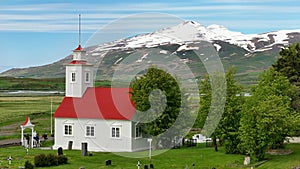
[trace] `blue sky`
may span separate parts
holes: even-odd
[[[82,44],[84,44],[97,30],[118,19],[129,15],[148,12],[163,13],[173,15],[183,19],[196,21],[205,26],[216,24],[222,25],[233,31],[238,31],[244,33],[261,33],[275,30],[290,29],[300,29],[300,2],[296,0],[203,0],[190,0],[186,2],[181,0],[167,0],[163,1],[157,0],[152,1],[138,0],[116,1],[118,0],[84,0],[86,1],[73,0],[0,0],[0,39],[1,53],[0,72],[15,67],[21,68],[46,64],[54,62],[68,55],[78,45],[78,14],[82,14]],[[155,30],[141,28],[135,33],[141,33]],[[166,21],[162,26],[170,26],[175,23]]]

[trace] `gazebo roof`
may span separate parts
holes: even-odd
[[[35,126],[35,125],[32,124],[29,117],[26,117],[26,119],[24,123],[23,122],[23,126],[22,124],[21,127],[26,128],[31,128]]]

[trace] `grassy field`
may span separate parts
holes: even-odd
[[[184,169],[185,167],[192,168],[192,164],[195,164],[195,169],[211,169],[213,166],[217,169],[233,169],[244,168],[243,163],[244,155],[229,155],[224,153],[223,148],[216,152],[210,147],[208,148],[203,145],[198,145],[197,147],[176,149],[172,149],[162,154],[155,156],[153,156],[151,160],[148,158],[129,158],[110,153],[92,153],[92,156],[81,156],[81,151],[75,150],[72,151],[64,150],[64,154],[69,158],[69,164],[46,168],[61,169],[69,168],[72,169],[77,169],[82,166],[86,169],[102,169],[106,168],[119,169],[136,169],[137,160],[141,162],[142,166],[141,169],[145,165],[153,164],[156,169],[166,169],[170,168],[175,169]],[[0,168],[6,166],[10,168],[17,168],[20,166],[24,166],[25,161],[28,160],[33,163],[34,156],[38,154],[50,154],[48,153],[56,154],[58,151],[50,150],[30,149],[27,156],[23,147],[12,147],[4,149],[0,149]],[[300,165],[300,144],[290,144],[285,147],[294,150],[294,153],[289,155],[268,155],[266,161],[259,166],[255,167],[257,163],[252,164],[246,168],[252,167],[262,169],[290,169],[295,166]],[[7,157],[12,155],[13,159],[12,165],[8,165]],[[112,160],[112,166],[105,166],[105,160],[109,159]]]
[[[65,169],[63,168],[77,169],[82,166],[88,169],[107,168],[122,169],[135,169],[138,160],[144,165],[152,163],[158,169],[165,169],[169,168],[176,169],[181,169],[186,168],[186,164],[191,169],[194,162],[195,166],[195,169],[210,169],[214,167],[218,169],[230,169],[245,168],[243,165],[244,155],[229,155],[224,153],[223,147],[221,147],[219,152],[214,152],[212,148],[208,148],[203,145],[198,145],[197,147],[189,148],[173,149],[157,156],[155,156],[150,160],[147,158],[134,159],[136,158],[128,158],[110,153],[93,153],[93,156],[82,157],[80,151],[63,151],[69,159],[69,164],[55,167],[48,167],[55,169]],[[36,131],[41,134],[44,133],[50,133],[50,104],[52,99],[54,112],[63,98],[63,96],[40,96],[38,97],[0,97],[0,112],[1,116],[0,121],[0,139],[15,138],[20,138],[20,126],[24,121],[26,116],[30,116],[31,120],[36,126]],[[23,166],[26,160],[33,162],[34,156],[42,153],[47,154],[49,153],[56,154],[57,151],[53,150],[30,149],[29,154],[26,156],[24,147],[20,147],[0,148],[0,168],[4,168],[5,165],[9,168],[19,168],[19,166]],[[264,169],[291,169],[292,167],[300,165],[300,144],[289,144],[285,147],[294,151],[291,155],[267,155],[267,159],[266,162],[256,167],[257,164],[252,164],[255,168]],[[105,166],[104,163],[106,159],[111,159],[113,165],[109,167]],[[7,157],[12,155],[13,159],[12,165],[8,165]],[[148,153],[146,152],[138,152],[141,153]],[[30,130],[26,130],[25,131],[30,132]],[[48,144],[43,144],[44,146]]]
[[[20,138],[20,126],[25,120],[28,115],[31,119],[32,123],[36,125],[35,128],[37,132],[41,134],[44,133],[50,133],[50,125],[51,99],[53,104],[52,108],[54,113],[63,98],[62,96],[45,96],[43,97],[0,97],[0,116],[1,114],[0,123],[0,139],[15,138]],[[25,132],[30,132],[30,130],[25,130]]]
[[[4,77],[0,77],[0,90],[64,90],[65,85],[64,78],[56,78],[42,79],[22,78]]]

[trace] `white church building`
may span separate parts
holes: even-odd
[[[64,149],[76,149],[80,150],[82,147],[82,143],[86,143],[89,151],[118,152],[130,152],[144,150],[148,149],[149,145],[147,138],[143,138],[140,124],[134,120],[136,110],[133,103],[130,100],[130,88],[114,88],[94,87],[94,78],[93,65],[86,62],[86,51],[79,45],[73,52],[73,59],[70,63],[66,64],[66,77],[65,81],[66,85],[66,90],[64,99],[54,114],[55,126],[54,144],[53,148],[57,150],[60,146]]]

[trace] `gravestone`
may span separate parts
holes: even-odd
[[[137,164],[138,169],[140,169],[141,164],[139,160]]]
[[[82,143],[81,152],[82,152],[82,156],[88,156],[88,146],[87,148],[88,144],[86,143]]]
[[[58,154],[57,152],[58,156],[62,156],[63,155],[63,151],[62,147],[59,147],[58,150]]]
[[[144,169],[148,169],[148,165],[144,165]]]
[[[154,165],[152,164],[150,164],[150,169],[154,169]]]
[[[110,166],[111,164],[111,160],[106,160],[105,163],[106,166]]]
[[[9,156],[7,160],[9,161],[9,165],[11,165],[12,161],[12,156]]]

